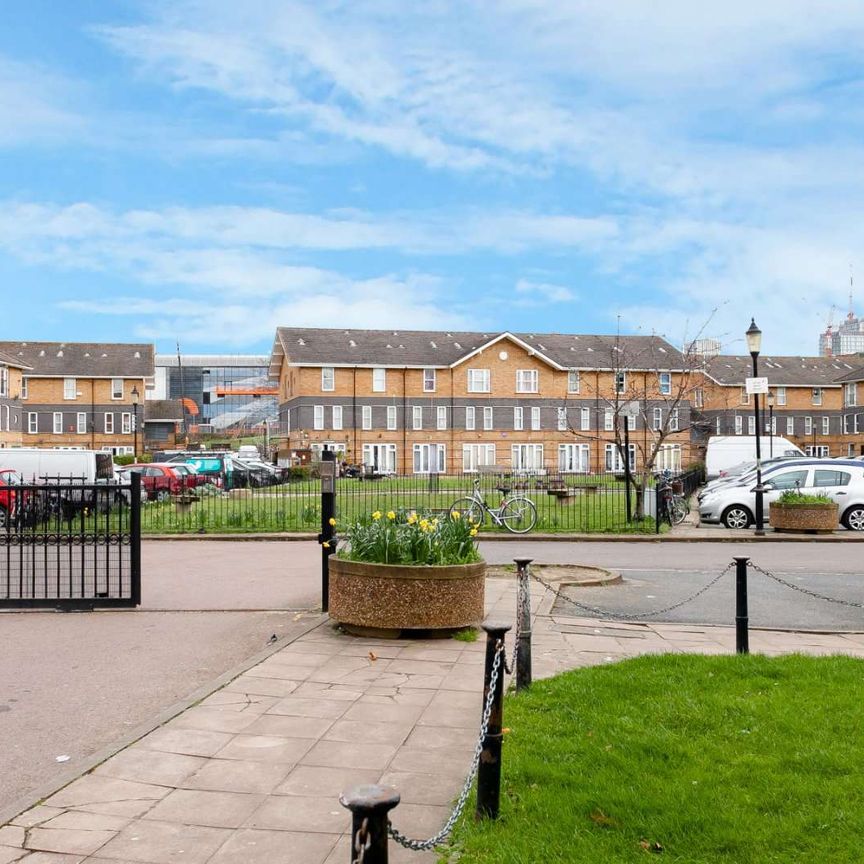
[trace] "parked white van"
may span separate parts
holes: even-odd
[[[706,476],[710,480],[719,476],[722,471],[746,461],[756,461],[756,436],[737,436],[713,436],[709,438],[706,453]],[[760,437],[761,457],[765,459],[783,457],[797,457],[805,455],[801,449],[784,437],[766,435]]]
[[[5,448],[0,451],[0,468],[15,469],[22,477],[24,483],[39,482],[57,482],[70,481],[91,484],[101,481],[110,481],[114,479],[113,457],[111,453],[89,450],[30,448]]]

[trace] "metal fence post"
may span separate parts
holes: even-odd
[[[516,688],[517,692],[530,687],[532,680],[531,631],[530,578],[529,567],[533,559],[520,559],[514,559],[518,569],[516,666]]]
[[[503,643],[506,633],[512,628],[508,622],[484,621],[482,625],[487,634],[484,679],[484,692],[483,703],[484,708],[491,688],[494,694],[486,735],[483,740],[478,771],[476,813],[476,819],[487,818],[496,819],[499,813],[501,768],[503,708]],[[492,674],[497,656],[498,662],[498,673],[494,681]]]
[[[129,511],[130,563],[131,587],[131,600],[133,607],[141,605],[141,476],[139,472],[134,471],[129,473],[131,484],[130,493],[131,497]]]
[[[351,811],[352,817],[350,860],[351,864],[358,862],[365,864],[388,864],[388,812],[400,802],[400,794],[393,788],[374,785],[359,785],[350,788],[341,794],[339,800],[341,805]]]
[[[749,638],[748,627],[749,623],[747,585],[747,566],[750,558],[743,556],[736,556],[734,559],[736,566],[736,652],[740,654],[749,654]]]
[[[334,528],[331,522],[335,517],[335,485],[337,464],[335,460],[335,452],[327,450],[321,453],[320,472],[321,494],[321,532],[318,537],[322,553],[321,587],[322,597],[322,612],[329,612],[329,556],[334,552],[332,541],[334,534]]]

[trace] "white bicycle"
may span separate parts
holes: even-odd
[[[489,507],[480,489],[480,479],[475,477],[473,482],[474,488],[472,495],[459,498],[449,509],[450,514],[457,512],[462,516],[472,519],[478,528],[482,526],[487,512],[495,524],[515,534],[523,534],[529,532],[535,526],[537,519],[536,505],[528,498],[520,495],[510,496],[510,488],[502,486],[496,487],[503,497],[498,508]]]

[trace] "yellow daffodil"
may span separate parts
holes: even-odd
[[[456,520],[460,519],[461,515],[459,511],[453,510],[455,511],[451,511],[451,519]]]
[[[438,521],[437,517],[435,519],[434,517],[431,523],[433,527],[438,525]]]
[[[413,512],[411,513],[410,513],[407,519],[408,524],[415,524],[418,520],[417,514]]]
[[[478,534],[478,529],[476,528],[472,528],[470,532],[470,536],[474,537],[475,536]]]
[[[322,543],[323,548],[328,549],[330,548],[330,543],[326,541]]]
[[[428,520],[424,519],[422,519],[419,524],[421,529],[425,530],[427,529],[429,525]]]
[[[387,512],[387,519],[392,521],[396,519],[396,513],[392,510]]]
[[[380,520],[382,515],[381,512],[376,510],[372,515],[373,520]]]
[[[335,518],[331,517],[329,520],[329,524],[330,526],[334,526],[337,524]]]

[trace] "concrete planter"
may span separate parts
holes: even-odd
[[[348,561],[332,556],[329,560],[329,616],[351,631],[363,635],[398,637],[404,631],[451,631],[479,623],[484,617],[485,562],[448,566],[401,566]]]
[[[786,505],[772,502],[769,507],[769,522],[774,531],[790,533],[832,533],[838,526],[838,507],[837,503],[800,505]]]

